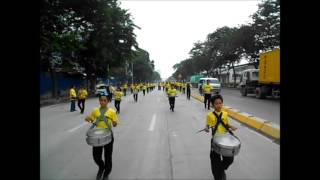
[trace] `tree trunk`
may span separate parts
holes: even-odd
[[[234,63],[232,63],[232,66],[234,79],[233,87],[235,88],[236,86],[236,75],[234,65]]]
[[[221,83],[221,66],[219,66],[218,73],[218,78]]]
[[[257,69],[259,68],[258,65],[259,67],[259,62],[257,61],[253,63],[253,64],[256,70]]]

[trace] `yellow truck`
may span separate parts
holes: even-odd
[[[280,49],[274,49],[274,50],[263,53],[260,54],[259,65],[259,69],[249,69],[245,70],[241,73],[240,86],[240,91],[242,96],[247,96],[247,94],[255,94],[257,98],[263,99],[267,96],[271,96],[276,98],[280,98]]]

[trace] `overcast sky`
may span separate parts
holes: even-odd
[[[262,0],[224,0],[219,1],[215,0],[204,0],[200,1],[194,0],[177,0],[173,1],[163,0],[120,0],[121,3],[120,7],[129,11],[135,24],[141,28],[134,31],[137,36],[137,40],[139,47],[148,51],[150,55],[150,59],[155,61],[155,69],[159,71],[162,79],[170,77],[174,71],[173,65],[190,57],[189,52],[195,42],[199,41],[203,42],[208,34],[213,32],[218,28],[225,26],[234,27],[252,22],[249,16],[258,10],[258,5]]]

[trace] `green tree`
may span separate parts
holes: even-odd
[[[161,78],[159,74],[158,73],[154,71],[154,61],[151,61],[149,57],[149,53],[148,52],[144,50],[139,48],[135,53],[136,53],[136,57],[133,60],[133,78],[135,82],[151,82]]]
[[[106,77],[108,74],[108,67],[119,67],[123,66],[126,60],[130,61],[133,57],[133,52],[132,47],[137,47],[136,38],[133,32],[134,27],[138,27],[133,22],[130,15],[127,11],[120,8],[117,0],[101,0],[97,1],[85,0],[66,0],[62,1],[54,0],[49,1],[41,1],[40,4],[42,7],[40,11],[40,60],[41,70],[46,71],[54,72],[54,68],[61,67],[67,70],[79,64],[83,67],[91,82],[91,88],[94,88],[96,77]]]

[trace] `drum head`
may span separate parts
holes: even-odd
[[[91,129],[87,132],[87,136],[94,137],[98,137],[105,136],[111,134],[111,131],[108,129],[106,129],[102,128],[104,129],[97,128],[93,128],[95,129]]]
[[[216,134],[214,138],[214,141],[218,144],[222,146],[232,147],[236,147],[240,145],[241,143],[238,139],[233,136],[229,134],[224,134],[218,135],[220,134]]]

